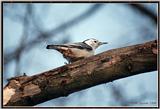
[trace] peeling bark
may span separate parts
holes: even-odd
[[[11,78],[8,83],[5,87],[3,91],[3,102],[4,106],[32,106],[46,101],[52,99],[59,97],[66,96],[74,92],[91,87],[96,85],[113,81],[117,79],[123,78],[134,75],[143,73],[157,70],[157,56],[158,52],[157,45],[157,41],[156,40],[141,44],[140,44],[127,47],[110,50],[94,56],[74,62],[74,63],[70,64],[51,70],[32,76],[25,76],[27,75]],[[10,96],[8,90],[10,90]]]

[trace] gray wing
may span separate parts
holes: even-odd
[[[50,49],[56,49],[56,50],[60,47],[72,48],[85,49],[89,51],[93,50],[92,47],[91,47],[88,45],[82,42],[77,42],[79,43],[70,43],[66,44],[54,45],[47,45],[47,47],[45,48]]]
[[[93,50],[92,47],[91,47],[88,45],[82,42],[78,42],[78,43],[67,44],[63,45],[65,46],[65,45],[71,48],[76,48],[89,50]]]

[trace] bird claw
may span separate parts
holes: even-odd
[[[66,65],[70,63],[64,62],[65,66]]]

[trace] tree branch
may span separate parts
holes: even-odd
[[[8,64],[8,63],[16,58],[19,53],[20,50],[25,51],[29,50],[39,43],[42,42],[48,38],[50,38],[56,36],[56,35],[64,30],[68,29],[68,28],[73,26],[88,18],[92,15],[94,15],[94,13],[100,9],[103,5],[104,4],[96,4],[92,6],[87,10],[87,11],[72,19],[67,22],[60,25],[55,28],[48,31],[42,32],[41,30],[41,33],[34,37],[36,37],[36,38],[29,42],[24,45],[23,49],[21,49],[21,47],[11,52],[7,53],[4,54],[4,64]]]
[[[153,12],[142,5],[140,4],[129,4],[132,8],[137,10],[144,15],[148,16],[154,23],[155,24],[157,25],[157,15],[153,13]]]
[[[152,71],[157,70],[157,55],[158,51],[157,46],[157,39],[143,44],[140,44],[127,47],[110,50],[94,56],[84,59],[78,61],[52,70],[41,73],[37,75],[31,76],[25,76],[27,75],[11,78],[8,83],[3,90],[3,105],[8,106],[32,106],[58,97],[67,96],[72,93],[84,89],[100,84],[109,82],[113,81],[117,79],[123,78],[134,75]]]

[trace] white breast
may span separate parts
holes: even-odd
[[[73,53],[75,57],[89,57],[93,55],[94,55],[94,51],[92,50],[93,51],[88,51],[84,49],[80,49],[72,48],[72,50],[71,50]]]

